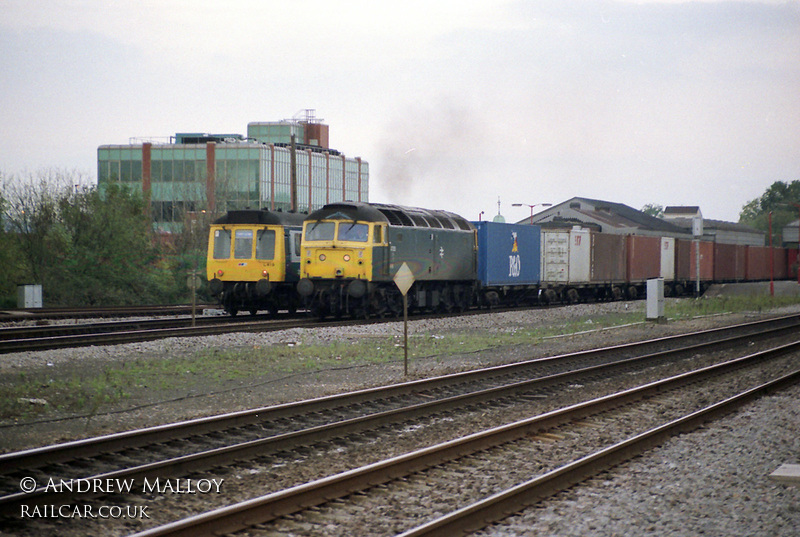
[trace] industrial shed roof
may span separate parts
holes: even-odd
[[[622,234],[642,234],[680,236],[686,236],[686,230],[659,218],[654,217],[623,204],[587,198],[576,197],[542,211],[533,217],[533,223],[540,224],[562,222],[567,225],[578,224],[590,226],[597,226],[603,233]],[[522,224],[532,222],[529,216],[518,223]]]

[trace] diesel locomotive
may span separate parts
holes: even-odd
[[[207,276],[211,294],[216,297],[227,313],[235,316],[240,310],[255,314],[260,310],[267,310],[273,315],[283,309],[294,313],[301,304],[295,288],[299,279],[301,230],[305,214],[248,209],[231,211],[211,224],[207,257]]]
[[[318,317],[347,315],[367,317],[373,314],[395,315],[402,312],[402,297],[393,279],[404,262],[411,270],[415,282],[408,293],[409,309],[419,309],[448,311],[465,309],[473,304],[477,274],[477,238],[474,226],[462,217],[450,212],[372,203],[344,202],[329,204],[308,215],[303,225],[300,276],[297,289],[312,313]]]

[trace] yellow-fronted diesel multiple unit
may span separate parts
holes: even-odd
[[[302,221],[306,215],[262,210],[240,210],[229,212],[211,225],[207,258],[207,276],[211,292],[229,314],[233,315],[242,310],[255,314],[260,310],[267,310],[274,314],[283,308],[295,312],[300,302],[295,288],[299,278],[300,242]]]

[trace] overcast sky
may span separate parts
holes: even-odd
[[[736,221],[743,205],[776,181],[800,180],[800,1],[606,1],[602,0],[438,1],[188,1],[0,0],[0,170],[9,175],[51,167],[82,171],[95,179],[97,145],[129,143],[131,137],[171,136],[176,132],[246,133],[247,122],[284,120],[309,107],[330,126],[330,146],[370,164],[371,200],[455,211],[470,219],[495,216],[499,196],[506,219],[517,222],[531,212],[511,204],[557,203],[576,196],[604,199],[640,208],[646,204],[699,205],[707,218]]]

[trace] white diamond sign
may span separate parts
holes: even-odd
[[[415,280],[413,273],[406,263],[404,262],[398,270],[393,279],[403,296],[405,296]]]

